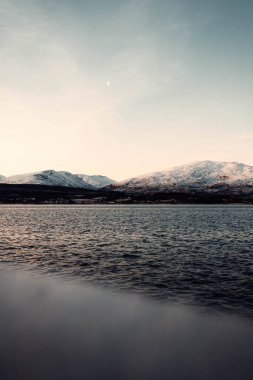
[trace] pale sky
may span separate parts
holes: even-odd
[[[0,174],[9,175],[51,169],[87,174],[102,174],[118,180],[199,160],[237,161],[253,165],[253,43],[253,0],[17,0],[0,0]]]

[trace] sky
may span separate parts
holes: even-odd
[[[0,175],[10,175],[52,169],[87,174],[102,174],[118,180],[199,160],[236,161],[253,165],[253,90],[253,43],[253,2],[248,0],[33,0],[0,0]]]

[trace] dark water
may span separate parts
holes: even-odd
[[[161,300],[175,300],[185,303],[193,303],[253,316],[253,206],[115,206],[0,206],[0,266],[8,265],[62,275],[86,282],[91,282],[115,289],[128,290],[141,293]]]

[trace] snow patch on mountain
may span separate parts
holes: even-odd
[[[93,175],[77,174],[77,176],[87,183],[98,189],[115,183],[117,182],[105,176],[99,175]]]

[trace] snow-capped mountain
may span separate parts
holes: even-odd
[[[78,174],[77,176],[83,180],[87,183],[93,186],[98,189],[115,183],[117,182],[105,176],[99,175],[92,175]]]
[[[226,191],[240,193],[253,193],[253,166],[248,166],[244,164],[235,162],[198,161],[188,165],[179,166],[171,169],[151,173],[117,183],[109,178],[104,176],[95,175],[91,176],[83,174],[74,174],[64,171],[47,170],[39,172],[12,176],[8,177],[0,176],[0,183],[11,184],[36,184],[52,186],[61,186],[94,190],[104,188],[108,190],[116,190],[135,193],[148,192],[152,193],[161,192],[196,192],[200,191],[215,192]]]
[[[200,161],[187,165],[179,166],[168,170],[155,172],[126,180],[110,186],[108,186],[112,189],[131,192],[143,192],[148,191],[152,192],[183,191],[217,191],[228,188],[233,188],[239,190],[242,188],[251,191],[253,190],[253,166],[248,166],[244,164],[235,162],[226,162]]]
[[[17,175],[6,177],[0,175],[0,183],[11,184],[36,184],[52,186],[62,186],[79,188],[90,189],[98,189],[115,183],[115,181],[105,176],[96,175],[74,174],[64,171],[46,170],[44,171]]]
[[[96,188],[86,182],[76,175],[65,171],[46,170],[40,172],[24,174],[1,178],[0,181],[1,183],[12,184],[36,184],[52,186],[62,186],[78,188],[90,189],[91,190]]]

